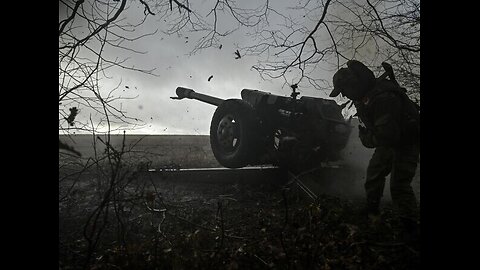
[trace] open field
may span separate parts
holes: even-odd
[[[133,147],[132,151],[125,156],[132,159],[136,162],[148,162],[148,168],[156,169],[173,167],[178,168],[216,168],[221,166],[215,159],[211,150],[208,135],[126,135],[125,145],[127,149]],[[336,174],[327,174],[317,181],[312,182],[312,185],[317,187],[318,192],[344,197],[363,197],[364,192],[363,185],[367,165],[373,151],[362,146],[358,138],[357,122],[353,122],[353,130],[348,143],[342,152],[344,167],[344,172]],[[68,143],[81,153],[84,159],[94,156],[93,146],[94,138],[90,135],[74,135],[69,138],[60,135],[60,140]],[[420,164],[418,164],[416,175],[412,184],[416,196],[420,201]],[[123,135],[111,136],[111,144],[118,149],[122,145]],[[384,194],[385,200],[391,200],[389,180],[387,181]],[[99,154],[103,152],[106,146],[97,139],[95,143]]]
[[[209,136],[193,135],[126,135],[125,140],[126,149],[132,148],[131,154],[140,159],[151,161],[152,168],[159,167],[171,164],[175,164],[182,168],[215,167],[220,166],[213,156],[210,147]],[[94,148],[94,142],[96,145],[97,153],[101,153],[105,150],[105,146],[102,142],[90,135],[73,135],[69,137],[63,136],[59,136],[61,140],[69,144],[82,154],[83,158],[93,157],[95,155]],[[119,149],[123,142],[123,136],[119,135],[112,135],[110,138],[110,144],[114,147]],[[101,136],[103,141],[107,141],[106,137]]]

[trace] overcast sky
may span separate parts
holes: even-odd
[[[193,55],[189,55],[198,37],[191,33],[169,36],[159,31],[155,35],[143,37],[142,39],[126,44],[130,48],[147,53],[135,54],[129,51],[108,50],[103,54],[112,58],[117,57],[121,58],[130,57],[128,64],[140,68],[148,69],[155,68],[158,77],[136,72],[121,69],[109,71],[110,80],[102,80],[101,86],[106,91],[113,88],[121,82],[117,93],[125,96],[138,96],[134,99],[122,101],[120,106],[129,116],[143,120],[144,126],[128,133],[155,134],[209,134],[210,122],[216,107],[205,103],[190,99],[176,100],[170,99],[175,93],[176,87],[181,86],[191,88],[198,92],[225,99],[230,98],[240,98],[240,91],[245,88],[261,90],[279,95],[286,96],[290,95],[291,89],[285,85],[282,79],[271,81],[262,80],[257,71],[250,69],[259,60],[254,57],[243,57],[236,60],[234,53],[237,48],[252,43],[243,31],[238,31],[222,39],[222,48],[214,47],[201,51]],[[149,16],[145,23],[135,29],[135,35],[151,33],[157,29],[161,30],[165,22],[154,16]],[[143,7],[138,3],[134,2],[124,14],[130,22],[138,22],[143,15]],[[327,98],[328,93],[310,88],[298,88],[302,95]],[[331,78],[332,73],[325,72],[326,78]],[[198,3],[210,3],[204,0]],[[291,1],[275,1],[279,3]],[[256,1],[249,1],[256,5]],[[207,79],[213,75],[211,81]]]

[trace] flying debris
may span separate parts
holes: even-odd
[[[219,49],[222,49],[222,45],[223,47],[222,43],[219,47]]]
[[[213,75],[211,75],[208,79],[209,82],[213,77]]]
[[[129,89],[129,86],[125,86],[125,88]]]
[[[241,58],[241,56],[238,50],[238,48],[235,53],[236,57],[235,55],[235,59],[237,59]]]
[[[78,113],[78,109],[75,107],[73,107],[69,109],[70,111],[70,115],[68,117],[64,117],[64,118],[68,123],[70,126],[74,126],[74,122],[75,118],[76,117]]]
[[[294,85],[290,85],[290,86],[292,89],[291,97],[295,99],[297,98],[297,97],[300,93],[295,90],[299,87],[298,86],[297,84],[292,84]]]

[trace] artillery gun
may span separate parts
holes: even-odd
[[[239,168],[251,165],[269,165],[282,166],[295,171],[301,171],[320,166],[322,162],[340,160],[340,151],[345,147],[351,132],[350,120],[345,120],[341,112],[343,108],[332,100],[304,96],[297,98],[298,93],[294,86],[290,97],[280,96],[257,90],[245,89],[241,91],[241,99],[223,99],[198,93],[191,89],[183,87],[177,87],[176,92],[177,96],[171,99],[195,99],[212,105],[217,106],[211,121],[210,130],[210,141],[212,150],[215,157],[220,164],[228,168]]]

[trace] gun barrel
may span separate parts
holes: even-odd
[[[218,98],[199,93],[197,93],[192,89],[181,87],[177,87],[176,90],[177,97],[174,99],[181,99],[185,98],[194,99],[213,105],[218,106],[225,100]]]

